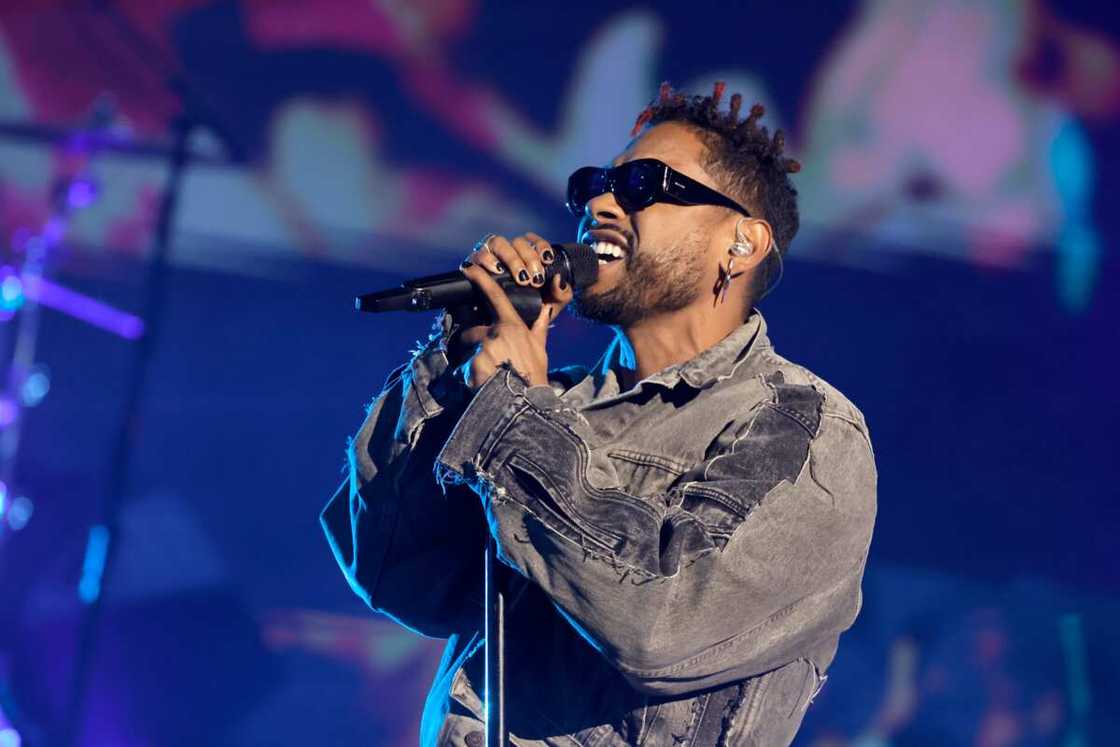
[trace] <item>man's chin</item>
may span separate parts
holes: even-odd
[[[577,317],[590,321],[602,324],[616,326],[629,326],[635,322],[641,317],[641,313],[617,293],[615,288],[597,292],[589,288],[575,295],[569,307]]]

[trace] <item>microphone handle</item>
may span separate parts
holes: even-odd
[[[486,324],[492,322],[487,300],[460,271],[451,271],[408,280],[397,288],[357,296],[355,302],[356,310],[370,312],[409,311],[425,311],[441,308],[451,309],[458,324]],[[553,244],[557,260],[545,267],[545,284],[540,288],[519,285],[513,278],[508,269],[492,276],[503,288],[526,324],[531,324],[539,313],[541,306],[541,292],[559,272],[570,285],[572,281],[567,255],[559,244]]]

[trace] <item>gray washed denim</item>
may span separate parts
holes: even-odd
[[[422,745],[479,745],[483,726],[482,564],[488,529],[498,541],[507,597],[507,722],[516,745],[789,745],[836,652],[839,635],[853,623],[861,604],[861,581],[874,523],[877,475],[865,420],[859,410],[831,385],[775,353],[757,309],[739,329],[691,360],[654,374],[623,393],[616,378],[623,352],[616,340],[594,369],[574,367],[553,371],[550,386],[531,386],[506,365],[471,397],[449,364],[444,338],[438,333],[390,378],[350,447],[351,474],[322,512],[322,521],[334,553],[352,587],[372,608],[425,635],[449,639],[421,721]]]

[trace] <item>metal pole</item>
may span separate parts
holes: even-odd
[[[508,740],[505,717],[505,694],[504,623],[505,599],[498,577],[497,543],[491,534],[485,553],[485,689],[486,747],[506,747]]]
[[[181,117],[174,126],[174,141],[167,183],[162,197],[147,277],[144,307],[145,331],[135,347],[127,381],[124,409],[112,461],[107,491],[103,499],[100,524],[91,527],[79,590],[82,600],[88,606],[80,624],[78,645],[66,713],[58,743],[64,747],[76,746],[80,737],[84,701],[94,654],[106,583],[115,554],[121,503],[128,486],[129,461],[138,431],[138,416],[153,352],[164,298],[164,280],[180,189],[188,158],[187,145],[194,122]]]

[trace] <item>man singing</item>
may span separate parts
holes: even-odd
[[[489,235],[463,263],[463,272],[490,301],[496,323],[462,330],[445,316],[428,344],[391,376],[350,446],[351,474],[321,516],[333,550],[352,587],[372,608],[423,634],[449,640],[420,725],[422,744],[479,746],[483,738],[483,562],[489,531],[499,548],[506,599],[506,722],[517,745],[788,745],[836,653],[839,635],[853,623],[876,511],[876,467],[862,412],[827,382],[776,353],[755,303],[771,288],[800,221],[790,175],[800,166],[783,155],[783,134],[769,135],[757,103],[741,121],[739,94],[721,111],[722,83],[709,96],[681,96],[663,84],[658,99],[640,115],[627,148],[606,168],[582,167],[569,178],[568,205],[579,221],[578,236],[600,256],[598,280],[574,292],[557,276],[546,286],[544,268],[556,259],[548,242],[532,232],[512,239]],[[550,320],[570,301],[579,316],[614,327],[615,339],[596,366],[549,370],[546,344]],[[535,324],[524,324],[492,274],[507,271],[522,285],[540,288],[546,303]]]

